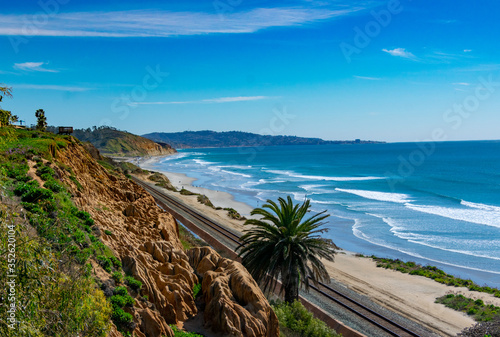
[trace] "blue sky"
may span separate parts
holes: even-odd
[[[238,130],[270,134],[282,134],[331,139],[365,139],[400,141],[499,139],[500,73],[500,24],[497,19],[500,8],[499,1],[416,0],[362,1],[295,0],[291,1],[220,0],[170,2],[147,0],[143,1],[41,0],[4,3],[0,17],[0,82],[12,87],[14,99],[7,98],[0,104],[30,124],[35,122],[35,110],[45,109],[49,124],[82,127],[109,125],[138,134],[159,131],[169,132],[212,129],[218,131]]]

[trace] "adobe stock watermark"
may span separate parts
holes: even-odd
[[[7,252],[6,250],[7,258],[7,280],[5,285],[6,289],[7,298],[4,299],[8,308],[5,319],[9,328],[14,330],[17,322],[16,315],[17,310],[16,301],[16,281],[17,277],[16,268],[16,226],[13,221],[6,226],[7,232]]]
[[[20,45],[28,43],[32,37],[37,35],[43,27],[47,25],[50,19],[59,14],[61,5],[67,4],[71,0],[39,0],[37,3],[42,10],[32,15],[25,15],[23,18],[23,26],[21,30],[22,35],[14,36],[9,36],[9,40],[16,54],[19,52]]]
[[[354,54],[360,54],[364,48],[368,47],[374,38],[375,38],[381,33],[382,29],[388,27],[391,23],[394,16],[399,14],[404,10],[400,0],[389,0],[387,4],[386,9],[382,9],[378,11],[372,10],[370,13],[373,18],[374,19],[366,23],[363,29],[357,26],[353,28],[355,34],[352,43],[348,43],[343,41],[339,44],[341,50],[344,57],[348,63],[352,62],[351,56]]]
[[[212,4],[220,19],[220,20],[224,21],[225,17],[226,14],[231,13],[235,10],[236,7],[240,5],[244,1],[242,0],[213,0]]]
[[[261,129],[258,133],[265,136],[275,136],[283,133],[286,128],[296,117],[295,115],[291,114],[287,111],[287,106],[273,109],[273,115],[269,121],[268,126]],[[239,154],[248,155],[247,162],[253,161],[259,152],[263,150],[268,144],[247,144],[247,147],[238,147]]]
[[[150,65],[145,68],[146,72],[142,80],[141,84],[134,86],[128,94],[123,94],[112,102],[110,108],[113,114],[117,114],[119,119],[122,120],[126,119],[130,114],[132,110],[137,108],[140,103],[145,101],[151,91],[153,91],[159,87],[165,80],[165,78],[169,76],[169,73],[161,71],[159,64],[154,70]],[[112,120],[105,117],[99,124],[100,126],[105,125],[112,126]]]
[[[394,191],[397,184],[403,182],[413,174],[417,168],[423,165],[427,159],[435,153],[436,147],[436,142],[448,140],[448,131],[458,129],[462,126],[464,121],[473,116],[479,110],[481,103],[489,99],[497,90],[500,86],[500,82],[493,79],[493,75],[491,73],[487,78],[479,77],[478,81],[479,83],[476,87],[473,94],[466,96],[460,103],[456,103],[450,108],[445,111],[442,116],[444,127],[438,127],[432,130],[429,138],[422,141],[416,142],[416,149],[412,151],[406,156],[400,155],[398,158],[399,164],[397,169],[397,173],[388,171],[385,174],[386,179],[392,191]]]

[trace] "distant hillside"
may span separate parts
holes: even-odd
[[[356,140],[350,141],[328,141],[318,138],[306,138],[291,136],[269,136],[237,131],[221,132],[210,131],[187,131],[175,133],[168,133],[156,132],[143,135],[143,137],[156,141],[165,142],[176,148],[189,148],[212,147],[232,147],[255,146],[292,145],[312,145],[335,144],[379,143],[381,142]]]
[[[97,128],[79,129],[74,130],[73,136],[82,141],[86,141],[92,143],[103,155],[112,156],[150,156],[171,154],[177,152],[171,146],[165,143],[157,143],[149,139],[144,138],[125,131],[121,131],[110,127],[101,127]]]

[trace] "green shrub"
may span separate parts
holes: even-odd
[[[114,256],[112,256],[109,258],[114,267],[118,269],[121,269],[122,265],[120,260]]]
[[[132,306],[135,304],[135,300],[129,295],[128,294],[124,295],[114,295],[110,297],[110,301],[112,305],[117,307],[122,308],[125,306]]]
[[[124,296],[128,294],[127,288],[124,286],[118,286],[120,287],[116,287],[113,292],[114,295],[119,295]]]
[[[137,292],[141,289],[142,285],[142,281],[141,283],[140,281],[135,279],[134,277],[130,276],[126,276],[125,279],[126,283],[134,290]]]
[[[29,188],[27,192],[22,195],[21,200],[24,202],[33,203],[45,200],[53,199],[54,196],[52,191],[47,189],[41,188],[31,187],[33,188]]]
[[[186,189],[182,188],[180,191],[180,194],[183,195],[197,195],[199,194],[190,191]]]
[[[285,335],[297,335],[307,337],[339,337],[340,335],[328,327],[324,322],[313,317],[313,314],[306,309],[299,301],[294,301],[293,303],[289,304],[285,302],[279,302],[271,305],[273,308],[278,318],[280,326],[280,330]]]
[[[117,283],[121,283],[123,280],[123,274],[121,272],[117,271],[112,273],[112,277],[115,281]]]
[[[483,301],[480,299],[475,300],[462,295],[448,294],[447,295],[440,297],[436,299],[436,303],[440,303],[448,307],[458,311],[464,312],[473,317],[477,321],[488,321],[499,315],[496,313],[500,312],[500,308],[493,305],[485,305]]]
[[[107,235],[112,235],[113,233],[109,230],[104,230],[104,233]]]
[[[62,192],[64,189],[64,187],[60,184],[54,180],[49,180],[44,183],[44,188],[46,188],[56,193]]]
[[[195,284],[193,288],[193,298],[196,299],[201,292],[202,286],[199,282],[198,284]]]
[[[134,317],[130,314],[125,312],[123,309],[119,308],[115,308],[113,309],[112,318],[113,322],[115,323],[119,330],[127,329],[128,328],[128,324],[132,322]]]
[[[105,270],[110,273],[111,273],[112,269],[111,270],[112,263],[109,258],[106,257],[102,255],[96,257],[97,261],[103,268]]]

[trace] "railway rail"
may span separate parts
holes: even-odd
[[[318,286],[310,285],[311,288],[329,300],[341,306],[356,315],[361,319],[382,330],[390,336],[399,337],[422,337],[419,334],[406,328],[372,309],[369,308],[339,291],[319,281]],[[188,214],[195,219],[223,236],[237,246],[240,244],[239,235],[218,224],[210,219],[189,208],[182,203],[136,178],[132,176],[132,179],[146,190],[156,199],[162,201],[166,201],[180,210]]]

